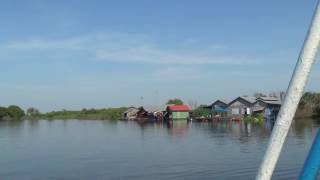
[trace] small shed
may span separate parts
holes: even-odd
[[[189,112],[190,110],[188,106],[184,105],[170,105],[166,107],[168,118],[173,120],[177,119],[175,120],[182,119],[188,119],[189,117]]]

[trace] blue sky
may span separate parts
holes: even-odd
[[[23,1],[3,0],[0,5],[0,61],[1,65],[0,78],[0,105],[4,106],[16,104],[25,108],[33,106],[43,111],[65,109],[95,108],[136,105],[162,105],[169,98],[178,97],[186,101],[195,100],[200,104],[210,103],[218,98],[231,99],[239,95],[250,94],[258,91],[267,92],[285,90],[287,86],[311,19],[316,2],[316,0],[297,1],[299,0],[266,1],[242,0],[200,0],[167,0],[155,1],[139,0],[135,1],[127,0],[101,1],[95,0],[85,1],[75,0],[63,1],[27,0]],[[319,91],[320,70],[318,62],[312,74],[307,89],[313,91]]]

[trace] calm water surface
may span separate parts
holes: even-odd
[[[15,179],[116,179],[210,179],[254,179],[255,175],[264,152],[270,135],[270,124],[256,125],[235,122],[195,123],[178,122],[169,127],[165,124],[139,124],[135,122],[124,122],[81,120],[55,120],[51,121],[41,120],[40,121],[0,122],[0,179],[10,180]],[[320,125],[320,121],[307,119],[294,122],[291,129],[273,179],[295,179],[299,173],[311,144],[316,131]]]

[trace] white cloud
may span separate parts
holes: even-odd
[[[76,39],[58,40],[52,40],[52,41],[40,39],[31,39],[33,40],[22,41],[18,41],[9,43],[7,47],[13,49],[17,49],[17,50],[21,49],[26,50],[41,50],[60,49],[77,50],[81,50],[82,48],[81,43],[82,45],[82,41],[80,39]]]
[[[192,52],[175,52],[171,50],[168,50],[155,47],[139,46],[141,47],[132,47],[124,49],[115,50],[103,49],[97,51],[97,58],[103,59],[111,61],[122,62],[138,63],[159,64],[173,64],[192,65],[215,64],[237,65],[250,64],[258,64],[259,61],[247,58],[226,56],[227,57],[217,57],[210,55],[200,55],[196,53]]]
[[[196,48],[192,51],[190,47],[180,46],[179,45],[174,48],[169,48],[161,46],[161,43],[145,35],[137,35],[106,33],[104,34],[93,34],[63,39],[56,39],[54,40],[38,38],[20,41],[14,41],[2,46],[11,50],[11,52],[28,51],[32,51],[33,56],[37,56],[37,51],[47,51],[50,56],[50,53],[54,54],[52,55],[70,53],[76,53],[72,51],[86,52],[90,58],[112,62],[125,63],[158,64],[193,65],[219,64],[230,65],[258,64],[262,62],[256,59],[232,55],[215,55],[211,47],[226,47],[222,45],[209,45],[201,50]]]

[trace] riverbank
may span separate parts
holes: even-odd
[[[41,113],[38,109],[32,107],[27,109],[25,113],[19,106],[13,105],[7,107],[0,107],[0,120],[8,120],[31,119],[65,119],[63,120],[72,119],[100,120],[118,120],[123,119],[123,113],[130,108],[127,107],[111,108],[92,109],[72,110],[66,110],[54,111],[45,113]],[[295,119],[311,118],[315,118],[320,117],[320,93],[310,92],[306,92],[302,97],[295,115]],[[208,117],[212,115],[212,110],[201,106],[189,111],[193,118],[197,118]],[[250,117],[245,120],[251,122],[257,121],[257,117]],[[262,118],[258,118],[259,121]],[[179,103],[183,103],[182,101]]]

